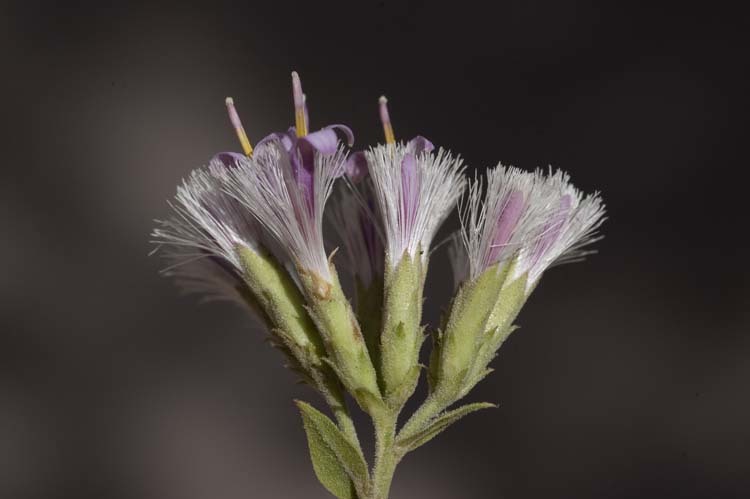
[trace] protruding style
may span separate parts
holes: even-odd
[[[293,96],[295,112],[295,124],[297,137],[305,137],[308,133],[308,129],[306,103],[306,99],[302,89],[301,81],[297,72],[293,71],[291,74],[292,78]]]
[[[250,141],[245,131],[235,107],[234,102],[232,97],[227,97],[225,101],[231,124],[234,128],[243,150],[244,154],[249,157],[252,156],[253,149]]]
[[[389,114],[389,112],[387,104],[388,100],[384,95],[379,98],[379,111],[380,117],[384,132],[385,140],[386,144],[395,144],[395,137]]]

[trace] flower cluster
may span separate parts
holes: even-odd
[[[324,397],[336,421],[299,401],[315,470],[323,485],[337,497],[385,498],[397,461],[461,417],[492,404],[471,404],[447,411],[490,372],[489,364],[514,328],[513,322],[545,271],[554,265],[583,259],[604,218],[604,206],[598,194],[583,195],[562,171],[528,171],[500,165],[469,181],[461,158],[419,136],[400,142],[396,141],[385,96],[378,101],[385,142],[353,153],[354,133],[345,125],[335,124],[310,132],[307,103],[298,74],[292,73],[294,124],[287,131],[268,134],[253,147],[231,98],[226,99],[228,114],[243,151],[217,153],[204,168],[194,170],[178,188],[171,218],[159,222],[152,234],[158,250],[169,262],[163,273],[174,277],[184,289],[212,298],[225,298],[250,307],[286,357],[289,366]],[[434,237],[457,204],[462,229],[451,237],[448,251],[457,288],[442,328],[429,330],[422,322],[423,293]],[[346,401],[346,392],[373,419],[376,435],[375,465],[367,466]],[[427,372],[430,394],[402,427],[397,429],[398,415],[414,392],[421,375],[420,353],[426,336],[434,340]],[[356,299],[349,301],[333,261],[340,260],[353,285]],[[326,220],[337,235],[342,252],[327,253]]]

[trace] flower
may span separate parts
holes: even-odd
[[[526,286],[529,291],[538,281],[544,271],[553,265],[578,260],[590,252],[581,249],[598,239],[596,231],[603,221],[604,206],[598,193],[585,196],[570,183],[569,176],[561,171],[545,173],[541,170],[526,172],[516,168],[499,165],[487,173],[487,189],[478,177],[472,182],[461,211],[462,237],[469,263],[469,278],[475,279],[494,264],[513,262],[511,280],[527,274]]]
[[[347,154],[340,145],[336,131],[342,131],[350,146],[353,141],[353,135],[350,129],[344,125],[332,125],[306,135],[305,107],[298,78],[293,72],[297,127],[292,127],[286,132],[270,134],[258,143],[251,157],[236,157],[235,167],[228,172],[227,190],[255,216],[267,231],[286,252],[299,271],[309,272],[329,283],[332,279],[324,246],[322,228],[324,206],[331,193],[334,181],[343,174]]]
[[[424,264],[427,260],[429,248],[436,231],[448,215],[463,191],[465,183],[462,173],[464,168],[461,160],[441,148],[435,155],[433,144],[423,137],[419,136],[406,143],[379,145],[367,151],[366,155],[375,195],[383,222],[388,262],[392,269],[405,253],[414,258],[420,254]]]
[[[257,253],[261,246],[259,229],[253,217],[232,197],[223,190],[223,180],[227,166],[228,155],[217,155],[206,168],[194,170],[178,188],[174,204],[170,203],[175,215],[164,221],[157,220],[158,227],[152,232],[153,242],[158,245],[154,252],[162,248],[171,265],[164,271],[167,275],[173,275],[184,284],[187,290],[209,292],[235,299],[236,295],[232,291],[241,288],[243,268],[239,252],[242,247]]]
[[[516,168],[499,166],[487,172],[486,189],[482,177],[477,176],[470,184],[467,195],[462,199],[459,213],[463,229],[461,233],[468,270],[466,277],[475,279],[491,266],[508,260],[516,254],[517,250],[531,238],[536,227],[544,217],[547,206],[543,191],[544,180],[540,172],[530,173]]]

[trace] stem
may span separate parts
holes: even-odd
[[[359,447],[360,445],[355,426],[346,406],[331,406],[340,428],[346,437],[350,439],[352,443]]]
[[[327,379],[323,382],[326,386],[321,391],[327,403],[331,409],[338,423],[339,427],[345,436],[359,449],[360,443],[357,434],[356,428],[351,417],[340,385],[338,382]]]
[[[387,499],[395,469],[400,459],[394,448],[396,428],[397,413],[387,411],[373,418],[376,436],[376,448],[375,461],[370,489],[370,493],[367,499]]]

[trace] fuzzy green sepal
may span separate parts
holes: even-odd
[[[487,322],[494,308],[508,272],[508,265],[495,265],[489,268],[477,278],[462,285],[454,299],[445,330],[439,338],[439,353],[436,357],[438,364],[433,370],[435,392],[449,398],[455,396],[463,387],[466,377],[471,370],[477,353],[481,345],[480,341],[487,327]]]
[[[497,354],[499,349],[511,333],[517,329],[513,322],[528,298],[527,289],[527,274],[525,273],[519,277],[504,284],[497,301],[487,322],[486,329],[480,340],[480,344],[472,367],[468,373],[460,397],[464,396],[478,383],[492,371],[488,366]]]
[[[272,256],[241,247],[237,250],[244,269],[244,278],[257,303],[273,325],[278,336],[285,346],[291,350],[302,364],[320,366],[325,352],[322,339],[304,308],[304,299],[300,291],[283,268]]]
[[[370,412],[377,409],[375,405],[382,403],[375,370],[369,355],[364,338],[351,306],[344,294],[339,282],[335,267],[330,264],[331,283],[311,271],[299,269],[300,281],[307,297],[308,311],[318,329],[322,334],[328,356],[327,362],[335,371],[344,385],[365,411]]]
[[[419,354],[424,338],[421,326],[423,284],[424,280],[424,267],[420,256],[413,257],[405,252],[395,267],[386,272],[384,290],[383,324],[380,342],[381,358],[380,366],[385,396],[389,407],[400,408],[416,387],[415,370],[419,361]]]

